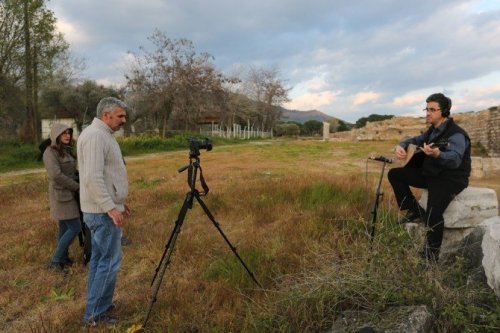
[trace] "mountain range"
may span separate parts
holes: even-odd
[[[315,120],[323,122],[331,122],[335,120],[341,120],[339,119],[328,115],[322,112],[317,110],[301,111],[294,110],[290,110],[283,108],[281,108],[282,115],[280,119],[281,121],[290,122],[297,122],[302,124],[310,120]]]

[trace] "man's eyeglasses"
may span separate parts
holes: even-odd
[[[429,112],[433,113],[442,110],[440,109],[428,108],[424,108],[423,111],[425,112]]]

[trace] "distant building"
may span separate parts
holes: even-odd
[[[79,135],[79,130],[78,132],[77,126],[74,119],[72,118],[53,118],[51,119],[43,119],[41,120],[41,124],[42,140],[43,140],[50,137],[50,131],[53,123],[61,123],[65,124],[69,126],[73,129],[73,139],[77,139]]]

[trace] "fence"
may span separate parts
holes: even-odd
[[[251,126],[242,128],[242,126],[238,124],[233,124],[233,126],[224,129],[218,124],[212,124],[200,127],[200,134],[204,135],[213,136],[217,136],[225,138],[237,138],[241,139],[260,138],[272,138],[273,134],[272,130],[268,132],[255,128]]]

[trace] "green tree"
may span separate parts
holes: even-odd
[[[302,124],[294,122],[288,122],[284,123],[279,123],[275,125],[273,131],[275,136],[297,136],[301,134],[301,130]]]
[[[25,141],[34,142],[39,140],[41,131],[38,107],[38,99],[40,88],[40,82],[45,82],[44,78],[51,72],[54,58],[60,52],[66,49],[67,45],[61,35],[56,32],[55,24],[56,19],[52,11],[46,9],[44,0],[6,0],[0,2],[0,77],[14,86],[24,91],[24,108],[26,112],[18,120],[23,123],[22,130],[22,137]]]
[[[56,117],[58,114],[74,119],[79,131],[81,131],[84,124],[89,124],[95,116],[95,112],[97,105],[101,98],[108,96],[112,96],[122,98],[122,93],[114,89],[98,85],[95,81],[87,80],[82,83],[77,85],[73,85],[69,83],[58,82],[47,88],[41,93],[41,98],[44,109],[43,115],[48,118]]]
[[[323,124],[321,121],[315,120],[307,120],[303,125],[303,129],[302,127],[303,132],[300,134],[305,135],[322,135],[323,128]]]
[[[349,124],[341,120],[339,120],[337,130],[338,132],[347,131],[351,130],[352,128],[352,124]]]
[[[382,115],[372,114],[367,117],[363,117],[357,120],[355,124],[355,128],[361,128],[365,126],[367,122],[373,122],[380,121],[393,118],[395,116],[391,115]]]

